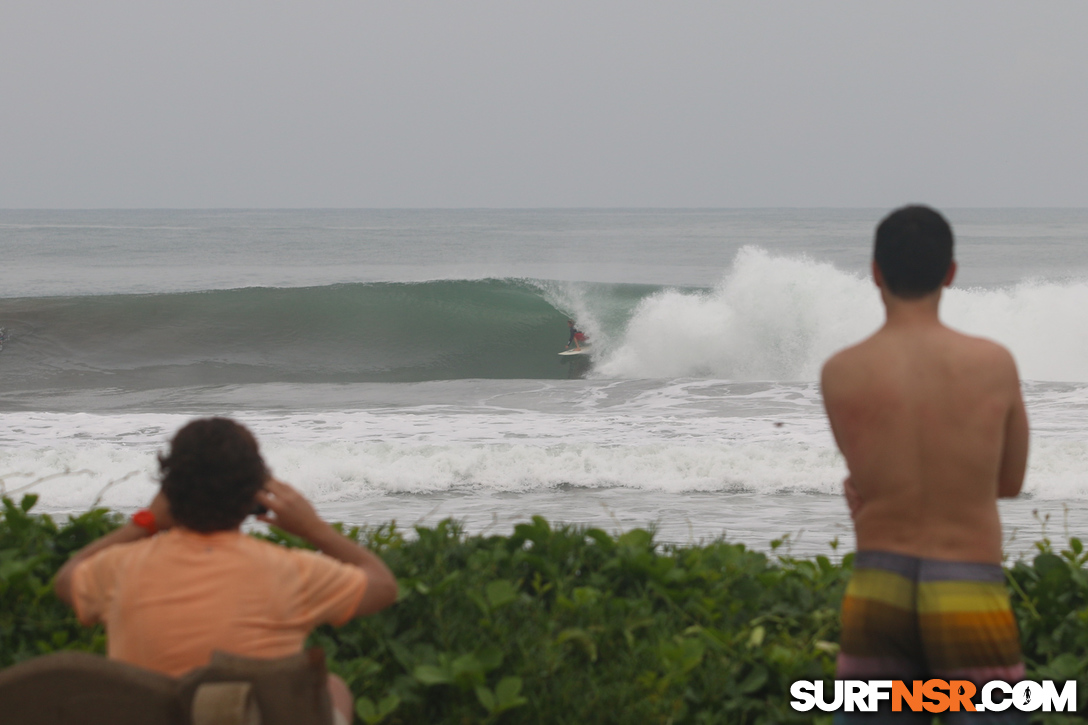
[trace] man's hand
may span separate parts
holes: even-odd
[[[274,478],[270,478],[266,483],[264,489],[257,493],[256,500],[268,509],[267,513],[256,517],[261,521],[277,527],[289,533],[311,541],[316,534],[328,526],[319,516],[313,506],[304,496],[291,486]]]
[[[397,580],[379,557],[338,532],[321,518],[306,498],[291,486],[271,477],[262,491],[258,492],[256,500],[268,509],[268,513],[256,518],[305,539],[323,553],[342,562],[357,566],[366,572],[368,583],[354,616],[371,614],[391,605],[396,601],[398,594]]]
[[[844,491],[850,514],[852,519],[856,519],[857,514],[863,504],[863,500],[854,485],[849,475],[844,481]]]
[[[160,531],[168,530],[174,526],[175,522],[171,514],[169,503],[165,495],[160,489],[149,505],[148,508],[154,516],[156,528]]]

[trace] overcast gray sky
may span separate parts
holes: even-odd
[[[5,0],[0,5],[0,207],[619,207],[890,206],[917,200],[944,206],[1088,206],[1088,1],[981,1],[687,2],[680,0],[471,0],[314,2],[207,0],[161,3],[144,0]]]

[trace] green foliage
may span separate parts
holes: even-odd
[[[849,571],[821,556],[817,561],[771,558],[740,545],[718,541],[697,547],[658,545],[649,531],[635,530],[614,536],[600,530],[551,525],[538,518],[517,526],[511,536],[466,536],[455,521],[417,528],[412,539],[387,528],[355,534],[381,555],[399,577],[401,592],[397,607],[338,629],[322,628],[312,639],[333,655],[333,666],[359,696],[358,712],[365,722],[528,723],[760,723],[809,721],[789,709],[788,686],[798,678],[825,678],[833,675],[838,629],[838,603]],[[384,711],[374,703],[396,701],[395,710]]]
[[[356,700],[355,709],[357,715],[368,725],[376,725],[386,720],[392,712],[396,710],[400,703],[400,699],[395,694],[382,699],[378,704],[363,695]]]
[[[355,693],[358,721],[370,725],[416,723],[770,723],[813,722],[812,715],[790,710],[788,689],[793,680],[832,678],[839,634],[839,603],[853,560],[848,554],[839,565],[823,556],[807,559],[766,555],[723,540],[686,547],[658,544],[651,531],[633,530],[615,536],[599,529],[556,526],[536,517],[507,536],[469,536],[454,520],[415,529],[411,538],[391,525],[344,531],[381,555],[398,577],[401,592],[396,607],[338,628],[322,627],[310,639],[328,653],[331,666]],[[5,665],[59,648],[103,650],[102,630],[80,627],[71,612],[53,596],[49,580],[69,554],[117,526],[121,518],[104,510],[90,511],[59,526],[47,515],[32,514],[33,496],[17,504],[4,499],[0,523],[0,664]],[[1078,680],[1082,711],[1088,694],[1088,551],[1074,538],[1067,549],[1055,552],[1045,540],[1033,560],[1016,562],[1007,571],[1031,676]],[[293,547],[305,543],[274,531],[265,537]],[[1039,723],[1084,722],[1036,713]]]
[[[1024,657],[1030,679],[1077,680],[1078,712],[1088,712],[1088,552],[1078,538],[1069,538],[1068,548],[1055,553],[1048,538],[1036,544],[1039,553],[1030,562],[1021,560],[1006,570],[1013,596],[1014,609],[1019,623]],[[1068,717],[1038,714],[1034,721],[1054,724],[1072,722]]]
[[[38,498],[31,494],[23,497],[18,505],[7,497],[1,498],[0,525],[0,668],[43,654],[58,650],[82,650],[103,653],[105,649],[105,634],[101,627],[87,628],[80,625],[71,609],[53,596],[52,577],[72,553],[119,526],[121,517],[100,508],[71,518],[60,528],[48,515],[30,513]]]

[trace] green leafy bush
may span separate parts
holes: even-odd
[[[1088,554],[1079,538],[1069,538],[1067,548],[1056,553],[1047,538],[1035,545],[1039,553],[1030,561],[1019,560],[1006,570],[1013,596],[1013,604],[1020,628],[1023,652],[1030,679],[1077,680],[1078,706],[1081,713],[1088,713],[1088,567]],[[1050,723],[1085,722],[1088,717],[1071,718],[1054,715],[1048,717],[1040,715],[1038,721]]]
[[[512,536],[466,536],[455,522],[445,521],[432,528],[418,527],[410,540],[388,526],[361,534],[365,543],[382,555],[401,581],[400,603],[380,615],[316,633],[313,639],[332,655],[333,667],[362,698],[358,715],[366,722],[498,722],[509,712],[508,722],[807,722],[787,707],[792,680],[832,676],[838,623],[837,607],[848,571],[824,558],[773,563],[764,555],[724,541],[696,547],[658,546],[648,531],[634,530],[615,537],[601,530],[552,526],[536,517],[531,523],[516,526]]]
[[[415,529],[410,538],[392,525],[346,532],[381,555],[397,575],[401,590],[397,606],[337,629],[321,627],[312,637],[355,693],[358,720],[365,723],[769,723],[814,722],[812,713],[794,713],[789,707],[789,686],[794,680],[832,678],[838,649],[839,605],[852,562],[851,554],[837,564],[823,556],[807,559],[767,555],[722,540],[689,547],[658,544],[650,532],[638,529],[615,535],[596,529],[552,525],[537,517],[505,536],[467,535],[454,520]],[[35,500],[28,496],[19,505],[5,499],[0,526],[0,664],[5,665],[62,647],[103,651],[103,632],[80,627],[69,610],[54,598],[48,582],[69,554],[117,525],[120,517],[99,509],[57,525],[49,516],[30,513]],[[1088,555],[1074,538],[1060,553],[1041,541],[1037,556],[1007,569],[1031,675],[1078,680],[1082,709],[1088,690]],[[275,531],[266,538],[291,546],[305,543]],[[1085,722],[1063,716],[1038,714],[1041,722]]]
[[[34,495],[25,495],[18,505],[6,497],[1,498],[0,527],[0,668],[36,656],[63,649],[73,649],[105,653],[105,634],[101,627],[87,628],[81,626],[70,608],[54,597],[51,579],[72,553],[119,526],[121,517],[104,509],[97,509],[69,519],[60,527],[47,515],[30,513],[38,498]]]

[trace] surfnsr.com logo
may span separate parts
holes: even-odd
[[[880,710],[940,713],[947,712],[999,712],[1011,709],[1023,712],[1075,712],[1077,704],[1077,682],[1072,680],[1059,683],[1053,680],[1016,682],[991,681],[978,688],[970,681],[930,679],[907,682],[900,680],[836,680],[829,698],[824,695],[824,681],[798,680],[791,685],[791,708],[799,712],[808,712],[815,708],[827,712],[875,712]]]

